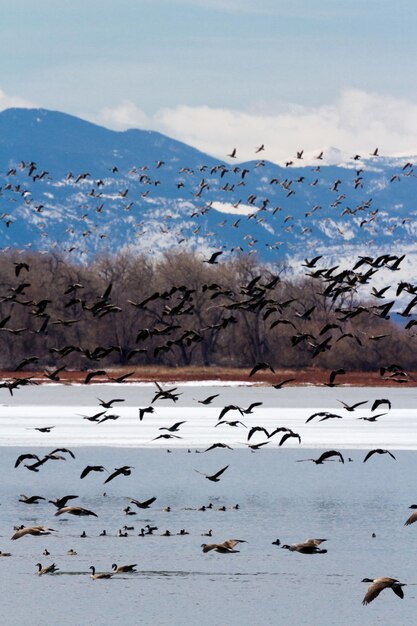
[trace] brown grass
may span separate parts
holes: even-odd
[[[138,367],[134,370],[127,368],[107,368],[107,376],[94,377],[90,383],[100,383],[109,382],[109,377],[114,378],[133,371],[133,375],[126,379],[126,382],[178,382],[212,380],[231,381],[243,381],[263,385],[271,385],[287,379],[295,379],[284,386],[311,385],[323,385],[329,381],[329,371],[317,368],[308,368],[300,370],[286,369],[276,370],[275,374],[268,372],[259,372],[249,378],[250,369],[215,367],[181,367],[175,368],[152,366],[150,367]],[[337,376],[336,381],[337,385],[388,387],[395,387],[401,384],[413,387],[417,386],[417,372],[409,372],[405,382],[401,383],[387,377],[381,377],[379,372],[355,372]],[[0,371],[0,380],[18,378],[32,377],[46,383],[50,382],[45,376],[43,371],[23,371],[16,372]],[[88,371],[64,371],[59,374],[61,383],[83,383]]]

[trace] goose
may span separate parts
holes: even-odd
[[[77,556],[77,552],[73,549],[70,549],[67,551],[67,555],[72,556]]]
[[[236,545],[242,542],[247,542],[244,540],[229,539],[220,544],[216,543],[210,544],[203,543],[201,546],[203,550],[203,554],[213,550],[217,552],[225,554],[226,553],[235,553],[240,551],[234,549]]]
[[[409,517],[406,521],[404,525],[407,526],[408,526],[416,522],[417,520],[417,511],[414,511]],[[415,504],[414,504],[409,507],[411,509],[417,509],[417,505]]]
[[[116,563],[113,563],[112,566],[113,571],[117,574],[118,573],[123,573],[134,572],[137,570],[133,569],[137,566],[137,564],[123,565],[119,566],[118,567]]]
[[[93,516],[98,517],[98,515],[93,512],[82,507],[76,506],[64,506],[57,510],[54,515],[57,516],[64,514],[69,514],[77,516]]]
[[[108,579],[112,577],[113,573],[106,572],[102,572],[96,573],[95,567],[93,566],[88,567],[91,571],[90,577],[92,580],[103,579]]]
[[[301,543],[288,545],[289,544],[285,544],[281,546],[283,549],[287,549],[290,551],[295,551],[304,554],[316,554],[316,553],[320,554],[327,553],[327,549],[320,549],[319,546],[326,539],[309,539]]]
[[[0,557],[10,557],[11,555],[11,553],[5,552],[4,552],[0,550]]]
[[[44,526],[34,526],[32,527],[23,527],[17,530],[11,538],[11,540],[16,540],[22,537],[27,535],[38,536],[42,536],[51,534],[55,530]]]
[[[37,572],[39,576],[46,574],[51,574],[57,571],[59,568],[55,567],[55,562],[48,566],[42,567],[41,563],[37,563],[36,565],[38,568],[38,572]]]
[[[388,577],[380,577],[375,579],[365,578],[361,581],[364,582],[371,583],[366,593],[362,602],[363,605],[366,605],[373,601],[380,593],[383,589],[387,588],[391,588],[396,595],[402,599],[404,595],[402,588],[405,584],[400,582],[396,579]]]

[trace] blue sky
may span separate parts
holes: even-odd
[[[417,84],[415,80],[417,4],[414,0],[293,0],[64,0],[23,0],[11,3],[0,0],[0,54],[3,61],[0,76],[0,108],[17,105],[39,106],[75,114],[114,128],[142,127],[156,129],[220,155],[236,144],[244,157],[252,144],[270,141],[271,158],[282,159],[293,149],[315,150],[332,145],[345,151],[371,149],[374,143],[387,152],[417,152],[412,135],[417,124]]]

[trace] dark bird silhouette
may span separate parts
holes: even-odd
[[[366,578],[362,579],[362,582],[371,583],[366,593],[362,602],[363,605],[366,605],[373,601],[384,589],[391,588],[394,593],[400,598],[403,599],[404,595],[402,588],[405,584],[400,582],[399,580],[387,577],[380,577],[374,579]]]
[[[98,398],[100,406],[101,406],[106,409],[110,409],[114,403],[124,402],[126,400],[117,398],[107,401],[104,401]]]
[[[52,504],[57,508],[59,509],[65,506],[66,506],[67,502],[74,499],[78,498],[78,496],[76,495],[66,495],[60,498],[56,498],[55,500],[49,500],[48,502]]]
[[[20,502],[27,504],[38,504],[40,499],[41,500],[45,500],[45,498],[41,496],[33,495],[35,496],[27,496],[23,494],[21,494],[19,499],[19,503]]]
[[[336,400],[341,403],[346,410],[352,412],[358,407],[363,405],[367,403],[369,401],[364,401],[358,402],[352,405],[350,405],[340,400]]]
[[[212,475],[208,475],[199,471],[200,470],[193,470],[200,474],[204,476],[209,480],[213,482],[219,482],[220,478],[221,475],[228,469],[229,465],[227,465],[214,474]]]
[[[168,433],[170,434],[161,434],[158,436],[152,439],[152,441],[154,441],[160,439],[165,439],[182,438],[180,436],[172,434]]]
[[[338,418],[342,419],[342,416],[326,411],[322,411],[324,412],[318,412],[311,415],[306,421],[307,424],[309,422],[316,417],[320,417],[322,418],[318,421],[324,421],[328,419]]]
[[[145,501],[139,501],[132,498],[128,500],[133,504],[135,504],[138,508],[145,509],[149,508],[152,503],[156,501],[157,497],[153,497]]]
[[[159,430],[166,430],[172,433],[173,432],[177,432],[182,424],[186,423],[186,421],[179,421],[181,422],[176,422],[176,423],[169,427],[160,427]]]
[[[107,471],[104,467],[100,465],[96,466],[87,465],[82,471],[80,476],[80,480],[86,477],[91,471],[98,472]]]
[[[209,259],[204,259],[203,262],[210,264],[218,264],[217,258],[224,253],[222,252],[224,251],[217,251],[213,253]]]
[[[219,415],[218,420],[220,420],[230,411],[234,410],[239,411],[239,412],[242,416],[243,414],[242,408],[236,405],[226,405],[221,411]]]
[[[379,417],[387,415],[387,413],[380,413],[382,414],[377,414],[370,416],[365,416],[357,418],[357,419],[366,421],[371,422],[376,422]]]
[[[88,384],[94,377],[105,376],[106,376],[106,371],[104,370],[95,370],[97,371],[92,371],[87,374],[83,382],[85,383],[83,384]]]
[[[296,380],[297,379],[291,378],[290,379],[286,379],[272,385],[272,387],[276,389],[280,389],[285,385]]]
[[[127,476],[131,475],[131,469],[135,469],[131,466],[123,466],[119,468],[115,468],[115,471],[104,481],[104,485],[105,484],[116,478],[117,476],[122,475]]]
[[[226,448],[231,450],[234,449],[229,446],[229,445],[219,442],[215,443],[214,443],[205,450],[203,451],[205,452],[210,451],[217,448],[221,448],[226,449]]]
[[[139,408],[139,417],[140,421],[142,421],[145,414],[147,413],[151,414],[155,412],[155,408],[151,406],[144,408]]]
[[[316,464],[322,464],[322,463],[330,458],[337,456],[340,460],[343,464],[344,463],[344,459],[342,455],[339,451],[334,450],[330,450],[325,452],[319,457],[316,459],[304,459],[297,462],[306,461],[311,461],[315,463]]]
[[[215,427],[226,424],[227,425],[233,427],[237,427],[240,425],[246,428],[248,427],[245,424],[238,420],[230,421],[225,420],[221,420],[215,424]]]
[[[292,431],[285,433],[282,437],[278,445],[281,446],[285,443],[285,441],[290,438],[294,438],[298,439],[300,445],[301,443],[301,438],[299,434]]]
[[[377,454],[387,454],[393,458],[395,461],[396,459],[396,458],[389,450],[383,449],[376,449],[369,451],[366,455],[363,462],[366,462],[372,455]]]
[[[372,411],[376,410],[380,405],[385,404],[388,406],[389,410],[391,409],[391,401],[388,399],[376,399],[372,405],[371,410]]]
[[[219,394],[215,394],[208,397],[203,400],[198,400],[197,402],[202,404],[207,405],[211,403],[215,398],[219,396]]]
[[[25,453],[20,455],[16,459],[14,467],[17,468],[24,460],[29,459],[35,459],[40,462],[40,458],[37,454],[29,453]]]
[[[269,364],[264,362],[259,362],[253,367],[248,376],[250,377],[257,373],[259,371],[263,371],[268,370],[272,372],[272,373],[276,373],[273,367]]]

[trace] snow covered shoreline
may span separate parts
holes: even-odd
[[[152,404],[156,386],[152,383],[121,385],[51,385],[27,387],[19,390],[12,397],[5,393],[1,396],[0,413],[0,446],[50,447],[67,446],[106,446],[204,449],[215,443],[221,442],[233,448],[246,447],[248,434],[252,426],[263,426],[269,433],[278,427],[286,427],[301,435],[301,446],[296,439],[290,438],[279,448],[282,432],[271,438],[263,450],[294,448],[326,448],[355,449],[384,448],[417,450],[417,390],[403,387],[393,389],[338,387],[296,387],[279,390],[237,382],[223,383],[178,383],[178,402],[159,400]],[[105,410],[99,404],[99,398],[107,401],[116,397],[124,401],[113,405],[104,415],[118,416],[99,423],[83,419]],[[220,421],[239,421],[238,425],[219,424],[220,411],[226,406],[239,406],[246,410],[254,402],[261,402],[248,413],[242,413],[233,408]],[[168,439],[154,439],[168,430],[159,430],[179,421],[186,422]],[[339,416],[321,421],[321,415],[305,423],[312,414],[327,411]],[[249,444],[259,443],[266,440],[265,433],[257,432],[250,439]],[[386,403],[372,412],[371,408],[374,401],[382,398],[391,402],[391,409]],[[139,408],[151,406],[155,412],[145,414],[143,420],[139,421]],[[358,401],[365,403],[353,411],[346,411],[341,402],[351,405]],[[209,405],[201,405],[201,399],[219,394]],[[382,414],[374,423],[359,418],[372,417]],[[50,432],[39,432],[36,428],[52,427]],[[165,390],[174,385],[164,385]]]

